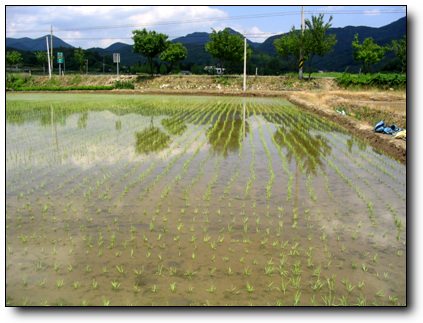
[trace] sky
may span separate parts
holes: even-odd
[[[132,44],[132,31],[136,29],[145,29],[167,34],[171,40],[195,32],[211,32],[212,29],[219,30],[229,27],[243,34],[247,32],[247,38],[254,42],[262,42],[271,36],[288,32],[292,27],[301,28],[301,14],[302,6],[251,6],[247,5],[239,6],[98,6],[6,6],[5,17],[6,37],[17,38],[29,37],[35,39],[49,34],[52,25],[53,34],[73,46],[85,49],[95,47],[105,48],[116,42]],[[326,22],[333,15],[332,27],[359,26],[381,27],[407,15],[407,7],[403,5],[399,6],[359,6],[337,5],[328,6],[308,5],[304,6],[306,19],[311,19],[312,15],[324,14]]]

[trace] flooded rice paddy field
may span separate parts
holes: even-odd
[[[282,99],[211,97],[141,96],[54,94],[6,94],[6,303],[11,306],[31,305],[112,306],[266,305],[301,306],[348,305],[406,305],[406,168],[330,123],[300,110]]]

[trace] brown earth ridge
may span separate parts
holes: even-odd
[[[406,90],[396,90],[392,89],[384,90],[373,89],[363,90],[341,89],[333,78],[316,78],[300,80],[296,77],[260,76],[248,76],[247,81],[247,89],[243,92],[243,78],[239,76],[235,77],[179,75],[148,77],[132,75],[110,76],[94,76],[68,75],[64,77],[55,77],[55,86],[84,85],[114,85],[117,81],[124,82],[130,82],[134,84],[134,90],[121,90],[117,89],[106,92],[117,94],[139,94],[186,95],[281,97],[295,105],[342,126],[351,134],[363,140],[375,148],[383,152],[405,165],[407,160],[406,147],[406,141],[389,135],[377,133],[373,131],[375,124],[380,121],[406,129]],[[48,77],[34,78],[34,86],[49,85]],[[342,110],[346,111],[346,116],[337,112]]]

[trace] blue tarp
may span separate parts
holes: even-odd
[[[395,125],[384,125],[386,124],[382,121],[378,122],[380,123],[377,123],[374,129],[375,132],[383,133],[391,135],[395,135],[396,134],[400,131],[402,131],[405,129],[400,128]]]

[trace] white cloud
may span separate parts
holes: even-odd
[[[97,46],[109,45],[117,41],[132,43],[132,30],[144,28],[167,34],[173,38],[186,35],[195,31],[209,31],[219,23],[218,19],[227,18],[227,14],[222,10],[205,6],[78,6],[19,6],[6,8],[6,37],[27,37],[36,38],[50,33],[50,26],[53,25],[53,33],[60,38],[69,38],[68,43],[85,48],[91,47],[95,41],[82,38],[98,38]],[[70,35],[68,32],[81,31],[80,40],[70,38],[77,38],[76,34]]]
[[[266,32],[261,31],[258,27],[255,26],[247,30],[247,37],[250,41],[257,42],[261,43],[262,42],[268,38],[274,35],[274,33]]]
[[[364,14],[370,16],[379,15],[381,14],[379,9],[374,9],[376,10],[364,10]]]

